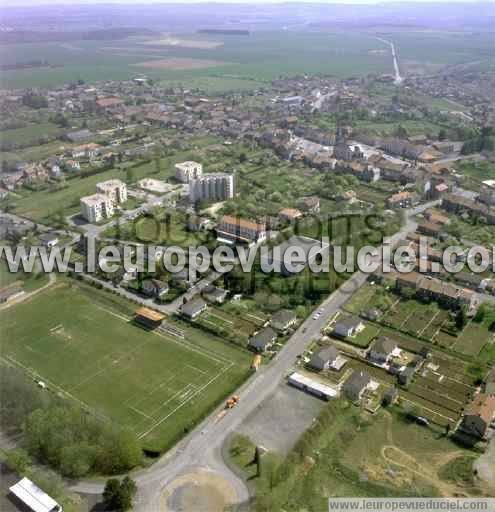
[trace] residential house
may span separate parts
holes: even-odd
[[[329,346],[321,349],[317,352],[313,354],[309,362],[309,366],[314,369],[320,371],[325,371],[332,367],[336,363],[339,356],[338,350],[333,346]]]
[[[495,396],[481,393],[474,397],[472,401],[468,406],[464,413],[460,426],[460,430],[472,436],[480,439],[484,439],[487,433],[488,428],[493,420],[495,415]]]
[[[373,343],[368,353],[368,358],[373,362],[380,364],[384,364],[388,362],[397,352],[399,350],[395,341],[385,336],[379,336]]]
[[[350,337],[362,331],[366,327],[362,321],[359,317],[352,316],[350,317],[346,317],[342,319],[337,321],[332,331],[332,335],[342,338]]]
[[[295,326],[297,322],[297,317],[295,313],[290,310],[284,309],[278,311],[271,316],[270,325],[277,331],[282,333],[287,332],[291,328]]]
[[[251,349],[259,353],[262,353],[269,349],[274,343],[277,337],[277,332],[270,327],[265,327],[249,339],[248,346]]]
[[[417,228],[417,232],[423,235],[429,236],[438,237],[441,232],[443,228],[442,225],[432,222],[421,222],[423,223],[419,223]]]
[[[207,309],[207,303],[203,299],[199,297],[195,297],[181,306],[180,309],[181,314],[188,318],[192,320],[198,317],[201,313]]]
[[[278,214],[279,216],[282,220],[291,222],[302,217],[304,215],[303,214],[300,210],[292,208],[283,208]]]
[[[299,200],[298,204],[298,208],[302,211],[307,214],[318,214],[320,211],[320,201],[319,197],[315,196],[307,196],[309,197],[304,197]]]
[[[408,208],[412,206],[414,202],[417,198],[416,194],[408,191],[404,191],[391,195],[387,200],[387,208]]]
[[[169,285],[165,282],[160,280],[154,279],[148,279],[143,281],[142,286],[142,292],[146,295],[153,298],[157,299],[161,298],[167,294],[169,290]]]
[[[215,285],[209,285],[202,290],[202,295],[207,301],[211,303],[222,304],[224,303],[228,294],[228,290],[214,286]]]
[[[342,392],[346,398],[354,402],[359,401],[362,397],[367,388],[371,382],[371,377],[367,372],[363,371],[355,370],[351,375],[345,382],[342,388]]]

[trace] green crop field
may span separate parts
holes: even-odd
[[[57,392],[101,416],[133,429],[146,447],[153,450],[165,450],[198,421],[220,400],[235,389],[246,378],[251,358],[249,354],[199,330],[184,326],[184,338],[163,332],[149,332],[134,324],[124,307],[114,309],[111,305],[113,296],[101,291],[64,281],[28,301],[0,313],[4,336],[1,351],[2,360],[25,369],[30,375],[47,383],[50,390]]]
[[[2,72],[2,87],[25,87],[36,86],[47,87],[81,79],[89,82],[112,79],[121,80],[144,74],[152,78],[168,80],[172,86],[180,83],[214,92],[256,88],[268,81],[283,75],[294,75],[304,73],[329,73],[340,77],[359,76],[373,72],[390,72],[392,64],[390,55],[375,51],[382,50],[384,45],[371,36],[360,34],[317,32],[268,32],[258,31],[248,36],[212,36],[188,35],[187,39],[219,42],[218,46],[207,48],[188,48],[178,45],[168,46],[148,38],[131,38],[117,42],[99,41],[77,41],[70,44],[47,43],[6,45],[0,46],[0,57],[5,64],[39,59],[48,61],[50,67]],[[169,58],[205,60],[205,67],[181,67],[167,65],[150,68],[136,65],[145,62]]]

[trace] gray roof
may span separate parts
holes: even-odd
[[[87,129],[83,129],[78,131],[72,132],[67,134],[67,137],[73,142],[80,142],[88,139],[92,137],[92,132]]]
[[[275,331],[270,327],[265,327],[256,334],[249,339],[249,346],[256,349],[260,350],[264,350],[276,339],[277,335]]]
[[[207,296],[209,296],[213,298],[221,298],[226,296],[228,292],[227,290],[211,285],[203,289],[203,293]]]
[[[296,318],[296,314],[293,311],[284,309],[278,311],[272,315],[271,322],[273,323],[280,324],[284,325],[292,321]]]
[[[362,322],[363,321],[359,318],[355,316],[344,317],[343,319],[338,321],[335,326],[334,329],[349,329],[358,327]]]
[[[359,371],[355,370],[352,374],[345,382],[342,389],[344,393],[349,399],[354,400],[358,399],[361,392],[369,383],[371,380],[371,378],[367,372],[363,371]]]
[[[334,361],[338,357],[338,353],[337,349],[333,346],[330,346],[323,348],[319,351],[313,355],[310,361],[310,366],[317,368],[322,368],[328,361]]]
[[[191,317],[199,312],[207,306],[206,302],[201,298],[197,297],[187,302],[181,306],[181,312],[185,315]]]
[[[384,354],[389,354],[397,347],[397,343],[391,339],[385,336],[381,336],[377,338],[372,347],[373,351]]]

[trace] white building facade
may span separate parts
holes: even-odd
[[[204,174],[201,178],[191,180],[189,184],[189,198],[191,202],[204,201],[221,201],[234,198],[234,176],[229,174],[221,173]]]
[[[181,163],[177,163],[175,166],[175,175],[176,179],[182,183],[189,183],[192,179],[197,179],[202,176],[203,171],[202,164],[192,161],[186,161]]]

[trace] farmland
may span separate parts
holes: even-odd
[[[86,286],[63,281],[29,301],[0,313],[4,335],[1,353],[4,361],[22,368],[30,375],[47,383],[50,389],[61,394],[97,415],[133,429],[148,450],[162,451],[168,448],[211,409],[220,400],[239,385],[247,376],[250,358],[248,353],[223,342],[218,338],[172,320],[166,321],[184,333],[184,338],[165,332],[148,332],[133,323],[130,315],[131,305],[124,300]],[[23,322],[22,318],[31,318],[29,323]]]
[[[303,73],[327,73],[341,77],[361,75],[371,72],[386,72],[390,67],[389,55],[369,52],[382,48],[382,44],[370,36],[355,34],[317,32],[313,33],[297,32],[256,32],[248,38],[240,36],[230,36],[225,40],[216,34],[214,40],[225,44],[195,47],[166,44],[155,39],[136,38],[120,41],[115,45],[104,45],[99,41],[76,41],[69,45],[50,43],[3,45],[0,52],[3,63],[20,62],[30,59],[47,60],[52,67],[4,72],[2,78],[5,87],[51,86],[82,79],[88,82],[111,79],[120,80],[131,78],[144,71],[151,77],[173,82],[214,78],[213,88],[217,90],[227,90],[241,86],[254,88],[265,82],[282,75],[291,75]],[[159,61],[165,59],[188,59],[196,61],[195,70],[188,66],[178,69],[176,65],[166,66],[160,65],[160,69],[150,69],[137,66],[141,63]],[[208,41],[206,35],[200,38]],[[210,84],[203,82],[207,89]]]

